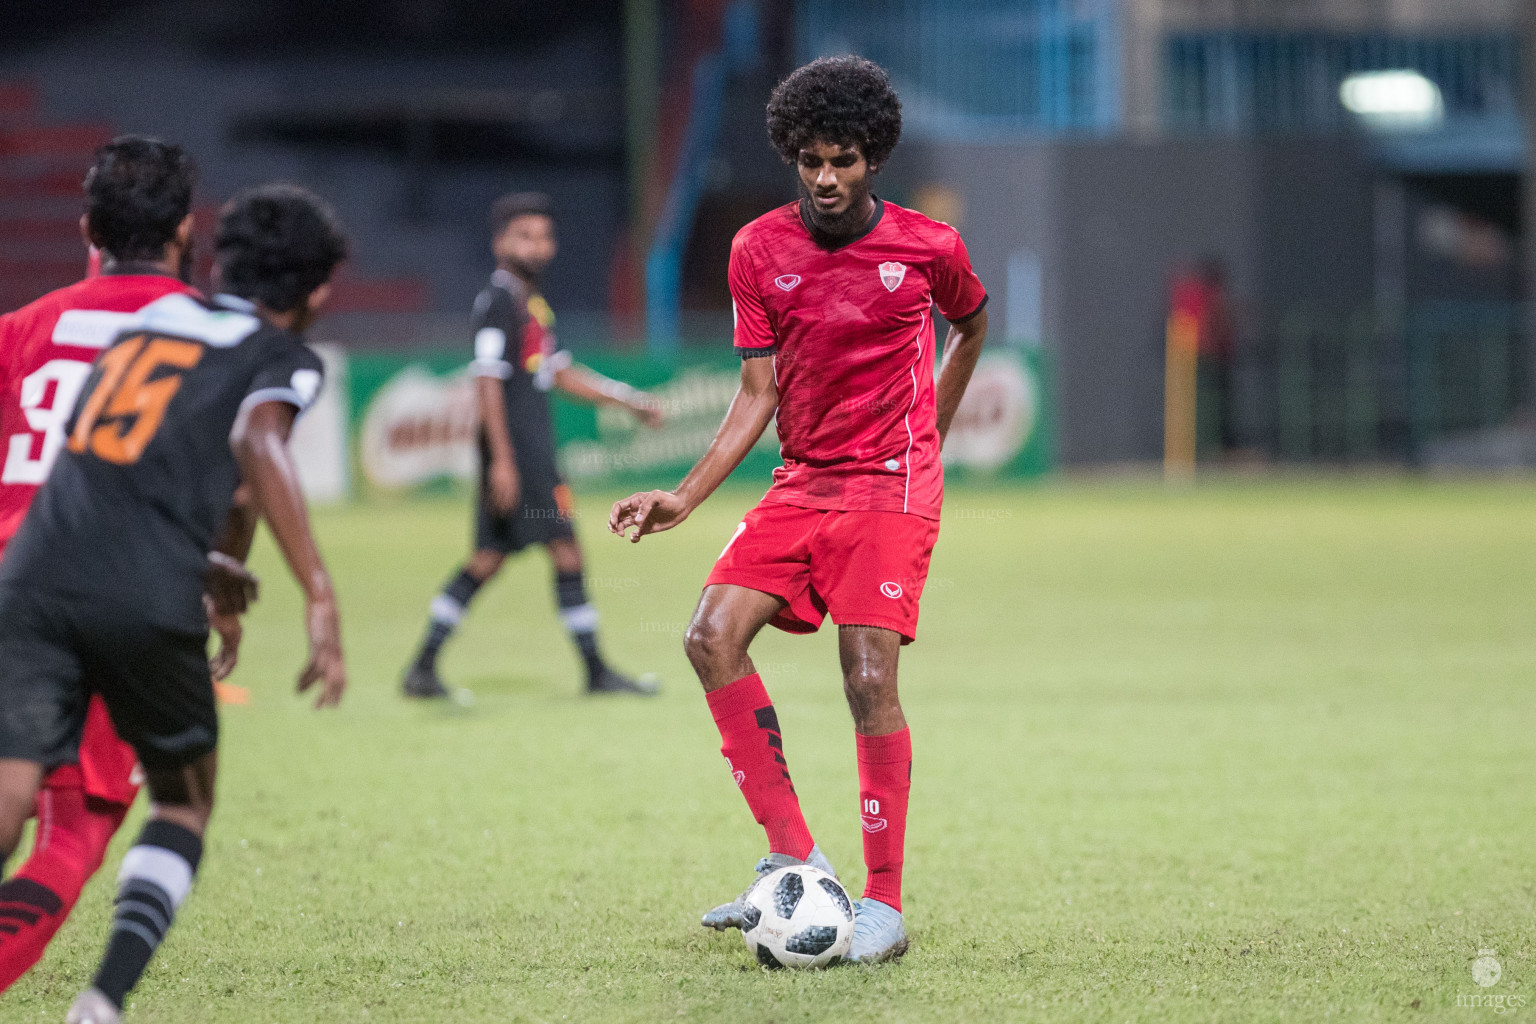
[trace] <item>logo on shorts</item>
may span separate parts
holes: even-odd
[[[880,585],[880,591],[887,597],[893,599],[899,599],[903,594],[903,589],[898,583],[892,582],[885,582]]]
[[[797,275],[784,275],[775,279],[775,283],[778,287],[787,292],[793,289],[801,282],[802,278]]]
[[[893,292],[898,288],[904,279],[907,267],[899,262],[887,262],[879,265],[878,269],[881,281],[888,291]]]

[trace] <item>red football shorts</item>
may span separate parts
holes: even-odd
[[[788,603],[770,624],[791,633],[815,633],[829,612],[836,625],[862,625],[886,628],[901,634],[903,644],[915,639],[920,600],[940,522],[913,515],[883,511],[828,511],[764,502],[749,512],[718,559],[705,585],[737,585],[778,596]]]
[[[60,765],[50,772],[44,782],[47,787],[79,787],[92,797],[125,806],[133,804],[139,788],[139,776],[136,756],[132,747],[117,736],[102,698],[93,696],[90,701],[79,747],[78,762]]]

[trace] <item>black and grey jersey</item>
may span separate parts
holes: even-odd
[[[201,602],[206,556],[227,517],[240,476],[230,443],[231,430],[242,411],[266,402],[285,402],[303,411],[316,399],[323,382],[323,364],[300,337],[263,321],[246,301],[223,295],[210,302],[185,294],[172,294],[144,307],[97,359],[69,421],[65,448],[0,565],[0,584],[35,586],[88,599],[130,603],[152,621],[193,628],[205,621]]]

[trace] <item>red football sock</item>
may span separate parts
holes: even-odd
[[[814,844],[800,808],[783,753],[782,738],[775,711],[759,676],[755,673],[706,694],[709,706],[723,740],[722,753],[756,820],[765,828],[771,852],[786,854],[802,860],[808,856]]]
[[[0,885],[0,993],[6,990],[41,958],[46,946],[71,911],[88,879],[101,866],[108,844],[127,813],[128,807],[90,798],[77,786],[43,788],[37,799],[37,839],[31,856],[12,877]]]
[[[867,874],[864,895],[901,910],[901,885],[912,756],[910,732],[905,727],[898,732],[880,736],[856,735],[864,851]]]

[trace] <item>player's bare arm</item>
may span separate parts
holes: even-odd
[[[258,516],[253,504],[249,486],[242,484],[237,490],[224,524],[216,538],[208,557],[207,592],[216,610],[222,615],[243,614],[259,595],[259,580],[245,565],[253,542]]]
[[[213,682],[221,682],[229,677],[237,666],[243,633],[240,617],[259,596],[259,580],[245,564],[253,541],[258,515],[252,505],[250,488],[243,484],[237,491],[223,527],[209,555],[205,600],[211,629],[219,638],[219,649],[209,663]]]
[[[772,358],[750,358],[743,360],[740,385],[721,426],[706,452],[674,491],[656,490],[634,494],[616,503],[610,511],[610,531],[637,543],[646,534],[665,531],[679,525],[734,471],[762,435],[773,417],[778,405],[778,394]],[[631,526],[636,529],[633,536],[626,535]]]
[[[514,449],[508,424],[500,380],[494,377],[477,377],[476,382],[477,402],[491,458],[489,473],[490,497],[496,511],[504,516],[516,510],[520,500],[521,483],[516,465]]]
[[[951,325],[946,338],[940,372],[936,387],[936,406],[938,431],[941,443],[945,438],[974,371],[984,344],[988,323],[987,313],[984,308],[962,322]]]
[[[609,378],[580,364],[573,364],[558,371],[554,378],[555,386],[571,397],[595,405],[617,406],[626,409],[647,427],[658,428],[664,424],[665,418],[659,405],[651,395],[626,383]]]
[[[286,445],[298,410],[285,402],[264,402],[249,409],[236,421],[230,441],[244,478],[251,486],[253,502],[267,523],[306,600],[306,623],[311,656],[299,679],[298,688],[302,693],[317,683],[321,684],[316,708],[338,705],[346,685],[346,672],[341,647],[339,617],[333,584],[313,538],[296,468]]]

